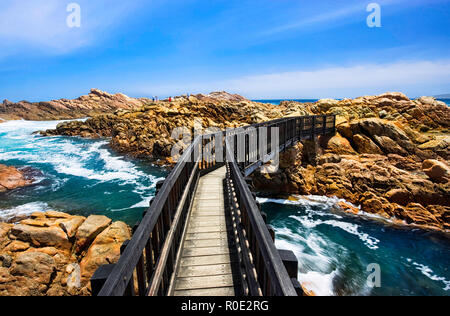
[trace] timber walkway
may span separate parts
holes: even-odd
[[[138,295],[143,296],[169,295],[182,296],[285,296],[302,295],[302,289],[297,279],[298,263],[292,251],[275,249],[275,234],[250,189],[248,176],[260,167],[274,160],[277,154],[305,139],[313,139],[320,135],[330,135],[335,133],[335,115],[322,115],[285,118],[239,128],[229,131],[197,136],[186,150],[164,182],[157,185],[157,193],[141,220],[133,229],[133,238],[122,245],[120,259],[116,264],[104,265],[97,270],[91,280],[92,295],[107,296]]]
[[[232,228],[226,217],[224,198],[224,191],[223,182],[226,176],[226,168],[222,167],[200,178],[196,193],[193,202],[191,213],[187,220],[187,229],[184,242],[181,248],[181,254],[179,266],[175,276],[173,296],[202,296],[206,295],[217,296],[235,296],[235,283],[233,275],[237,261],[234,251],[233,243],[228,240],[229,232]]]

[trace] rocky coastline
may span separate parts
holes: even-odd
[[[337,134],[332,137],[321,137],[313,141],[306,141],[282,154],[280,171],[269,175],[253,174],[254,189],[258,192],[271,195],[306,194],[337,196],[361,207],[364,212],[377,214],[403,224],[412,224],[427,228],[445,231],[450,230],[450,172],[449,166],[450,148],[450,111],[447,105],[431,97],[422,97],[413,101],[401,93],[386,93],[381,95],[339,100],[324,99],[314,103],[304,103],[284,101],[278,106],[251,101],[239,96],[222,92],[208,95],[184,96],[165,101],[147,104],[133,111],[123,110],[95,116],[84,122],[70,122],[61,124],[54,130],[43,131],[42,135],[60,135],[90,137],[111,137],[111,147],[119,152],[143,159],[160,159],[171,165],[170,152],[176,141],[170,137],[172,129],[182,126],[193,127],[195,118],[202,119],[203,127],[217,127],[222,129],[260,122],[282,117],[318,114],[337,114]],[[356,210],[347,207],[352,213]]]
[[[254,102],[237,95],[220,92],[176,97],[171,100],[155,101],[144,99],[135,99],[119,94],[113,95],[93,89],[89,95],[73,100],[50,101],[50,105],[41,103],[5,104],[0,109],[0,117],[11,119],[21,118],[35,120],[67,119],[92,116],[84,121],[72,121],[59,124],[55,130],[40,131],[43,136],[79,136],[89,138],[109,137],[111,147],[120,153],[141,159],[173,165],[170,154],[177,140],[171,138],[172,129],[183,126],[192,129],[196,119],[201,119],[204,128],[213,127],[222,129],[267,121],[282,117],[319,114],[337,114],[337,135],[303,141],[280,155],[280,170],[271,174],[253,173],[252,178],[253,188],[257,193],[286,198],[289,194],[335,196],[354,204],[340,203],[342,210],[357,215],[361,212],[375,214],[400,224],[446,232],[450,232],[450,111],[448,106],[430,97],[411,100],[401,93],[386,93],[381,95],[341,100],[324,99],[314,103],[304,103],[285,101],[278,105]],[[0,223],[0,295],[90,295],[89,279],[99,265],[117,262],[120,252],[120,245],[131,236],[131,229],[123,222],[113,222],[104,216],[85,217],[50,211],[45,213],[35,213],[27,218],[14,219],[14,223]],[[33,179],[28,176],[26,170],[0,165],[0,194],[32,184]]]

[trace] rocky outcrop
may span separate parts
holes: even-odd
[[[330,138],[338,141],[330,141],[329,136],[317,142],[322,146],[317,150],[318,155],[315,161],[301,161],[297,159],[296,164],[280,165],[281,169],[276,174],[262,174],[256,173],[253,177],[253,183],[257,191],[273,194],[308,194],[336,196],[360,206],[362,211],[379,215],[409,224],[440,230],[450,230],[450,194],[449,169],[448,162],[435,151],[422,149],[399,127],[385,120],[371,118],[359,120],[338,129],[343,133]],[[284,155],[304,157],[305,145],[294,149],[300,152],[282,154],[282,161]],[[390,147],[379,140],[383,137],[390,140]],[[355,213],[355,209],[342,206],[344,210]],[[425,159],[433,156],[437,159]]]
[[[253,174],[253,183],[256,190],[269,194],[314,194],[340,197],[360,206],[362,211],[380,215],[400,223],[412,224],[427,228],[445,231],[450,230],[449,133],[450,111],[445,104],[427,96],[412,101],[401,93],[389,93],[378,96],[370,96],[349,100],[322,100],[316,103],[283,102],[292,115],[337,113],[337,134],[332,137],[320,137],[316,142],[320,148],[310,142],[305,146],[296,148],[297,153],[286,153],[290,156],[303,157],[294,164],[283,166],[276,174]],[[315,159],[305,159],[305,154],[312,149],[317,153]],[[353,213],[360,211],[342,204],[343,210]]]
[[[333,100],[327,99],[321,100],[315,103],[302,103],[291,101],[282,102],[282,106],[286,107],[286,111],[289,115],[322,114],[337,114],[337,123],[348,122],[365,118],[379,118],[402,123],[424,132],[434,129],[435,130],[442,129],[447,130],[450,126],[450,115],[449,110],[446,104],[431,97],[422,97],[415,100],[411,100],[402,93],[394,92],[390,92],[376,96],[366,96],[353,99]]]
[[[111,220],[105,216],[97,215],[91,215],[86,219],[78,229],[76,235],[76,251],[79,253],[97,237],[103,230],[111,224]]]
[[[42,132],[43,135],[55,135],[78,136],[94,138],[101,137],[111,137],[111,147],[118,151],[138,158],[151,160],[168,158],[171,154],[172,147],[177,141],[171,137],[173,131],[177,128],[185,127],[189,131],[193,129],[197,119],[204,128],[217,128],[222,129],[256,123],[280,117],[282,116],[282,109],[273,105],[253,102],[239,96],[222,92],[205,95],[201,94],[197,95],[177,97],[170,101],[150,102],[135,110],[119,110],[111,113],[95,116],[84,122],[69,122],[58,125],[56,129]]]
[[[90,278],[99,266],[112,263],[117,262],[120,256],[120,248],[123,242],[129,239],[129,228],[124,222],[116,222],[112,224],[101,233],[98,236],[91,245],[85,256],[80,264],[81,272],[81,278],[84,283],[88,282]]]
[[[64,213],[50,211],[45,213],[35,213],[29,218],[14,224],[0,223],[0,295],[40,296],[83,295],[90,295],[90,278],[97,268],[103,264],[115,263],[120,255],[120,247],[124,241],[131,238],[131,230],[124,222],[115,222],[111,224],[111,220],[105,217],[92,215],[87,218],[80,216],[73,216]],[[77,252],[78,246],[81,239],[84,250],[81,254]]]
[[[450,173],[450,169],[448,165],[443,162],[436,160],[424,160],[422,166],[423,172],[433,181],[435,182],[446,183],[449,181]]]
[[[119,109],[130,110],[140,107],[149,101],[146,99],[135,99],[119,93],[113,95],[93,88],[90,93],[73,100],[63,99],[44,102],[34,102],[22,101],[15,103],[5,100],[0,105],[0,118],[11,120],[23,119],[28,120],[54,120],[80,118],[101,113],[112,112]]]
[[[27,175],[22,171],[14,167],[10,167],[0,164],[0,193],[3,192],[26,186],[32,183],[33,181],[31,177]]]

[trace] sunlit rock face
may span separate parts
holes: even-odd
[[[120,256],[120,248],[123,242],[131,238],[131,230],[124,222],[113,222],[105,217],[92,215],[86,218],[81,216],[74,216],[60,212],[49,211],[44,213],[40,212],[33,213],[30,217],[15,223],[0,223],[0,296],[12,295],[35,296],[90,295],[90,278],[99,266],[116,262]]]

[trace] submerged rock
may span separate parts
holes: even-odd
[[[24,172],[21,171],[14,167],[10,167],[0,164],[0,193],[3,192],[26,186],[32,183],[32,179],[26,176]]]

